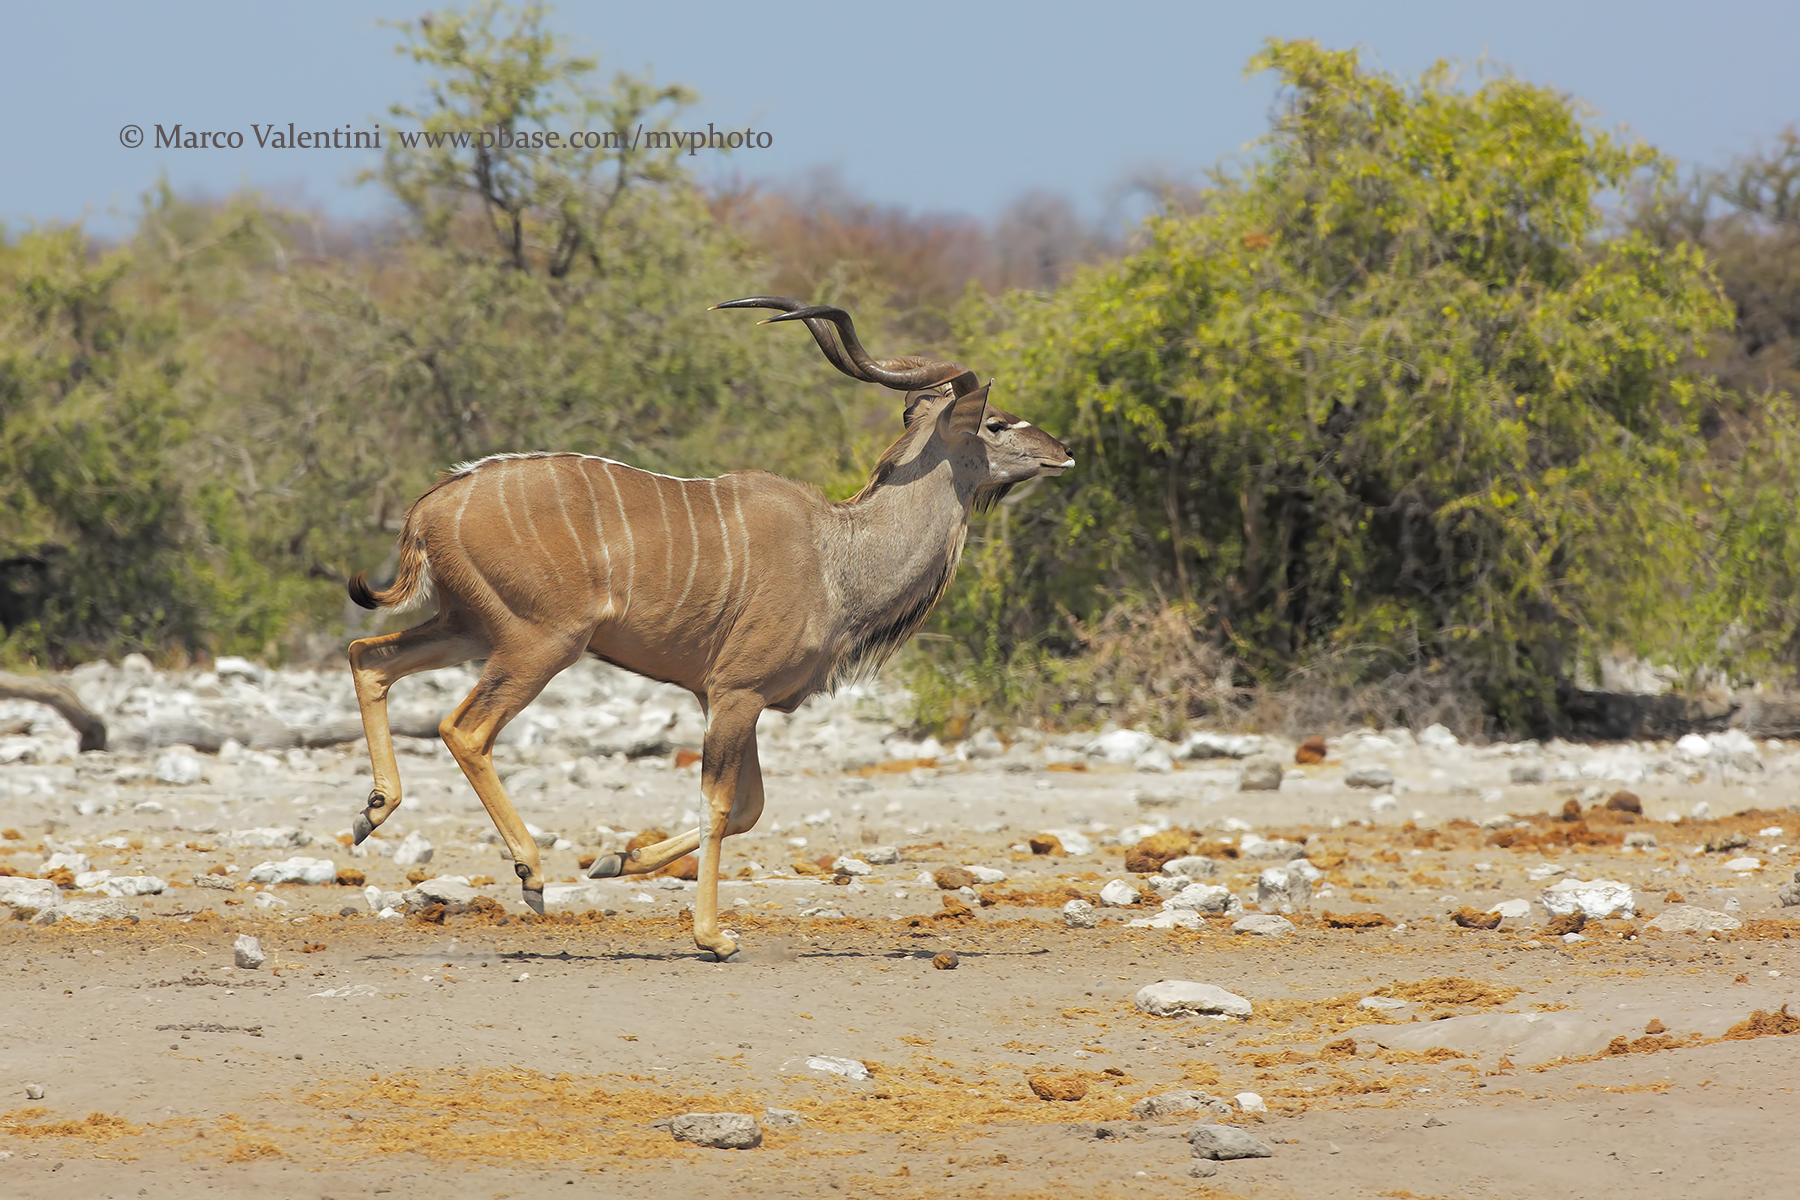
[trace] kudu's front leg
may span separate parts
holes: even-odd
[[[764,705],[760,696],[741,692],[711,697],[710,718],[703,747],[702,784],[706,805],[699,846],[700,862],[694,908],[694,935],[697,947],[712,951],[720,962],[727,959],[738,950],[734,937],[720,927],[718,898],[722,839],[746,831],[754,825],[763,808],[763,789],[756,743],[756,723]]]

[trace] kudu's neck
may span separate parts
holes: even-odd
[[[885,458],[872,481],[857,498],[835,507],[838,520],[834,575],[842,622],[852,646],[850,667],[874,665],[915,630],[950,583],[962,550],[975,490],[974,482],[961,478],[935,438],[913,447],[897,446]]]

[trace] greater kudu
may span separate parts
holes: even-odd
[[[988,402],[988,390],[960,365],[913,358],[875,360],[866,353],[843,309],[756,296],[715,307],[783,309],[769,321],[803,320],[828,359],[847,376],[908,392],[904,434],[884,452],[868,484],[852,499],[830,504],[814,489],[762,471],[739,471],[714,479],[677,479],[575,452],[497,455],[455,468],[411,506],[400,534],[398,578],[386,591],[372,591],[360,574],[348,586],[357,604],[400,610],[435,596],[438,613],[406,631],[353,641],[348,653],[372,761],[374,787],[353,831],[359,843],[399,807],[402,792],[385,707],[390,687],[405,675],[486,657],[480,681],[439,730],[509,848],[527,905],[542,913],[544,883],[537,846],[501,786],[491,756],[497,734],[551,679],[585,653],[694,693],[708,717],[702,756],[705,825],[655,845],[597,859],[591,877],[649,872],[698,849],[701,853],[693,932],[698,946],[725,960],[737,945],[718,923],[720,839],[753,828],[765,802],[754,731],[763,708],[787,712],[818,692],[872,672],[915,631],[953,579],[972,510],[990,505],[1015,484],[1074,465],[1065,444]]]

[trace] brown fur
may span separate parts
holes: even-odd
[[[971,510],[1013,484],[1072,465],[1064,444],[999,409],[961,376],[911,400],[907,429],[882,456],[869,484],[852,499],[831,505],[815,489],[757,470],[708,479],[675,479],[573,452],[495,456],[448,472],[406,514],[394,586],[373,592],[360,574],[349,585],[356,603],[398,608],[435,593],[439,612],[413,629],[351,643],[349,655],[371,753],[375,789],[357,829],[365,837],[400,805],[400,784],[385,712],[387,690],[405,674],[486,658],[481,681],[440,730],[510,849],[528,901],[541,902],[540,856],[491,765],[494,738],[552,677],[585,653],[693,692],[709,716],[701,769],[708,826],[595,863],[595,874],[644,873],[700,849],[700,885],[695,908],[695,941],[725,957],[736,945],[717,923],[718,842],[755,825],[764,800],[755,742],[755,719],[765,707],[789,712],[809,696],[872,672],[917,629],[954,578]]]

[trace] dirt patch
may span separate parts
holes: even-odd
[[[1508,1003],[1520,994],[1521,988],[1487,983],[1461,977],[1449,976],[1406,982],[1396,982],[1380,989],[1375,993],[1422,1004],[1496,1006]]]
[[[1800,1017],[1789,1013],[1785,1003],[1778,1011],[1770,1012],[1755,1010],[1749,1018],[1730,1027],[1723,1036],[1723,1040],[1742,1040],[1768,1036],[1779,1036],[1800,1034]]]
[[[1359,913],[1335,913],[1326,909],[1321,915],[1322,922],[1330,929],[1361,930],[1390,927],[1395,924],[1393,919],[1379,912]]]
[[[0,1115],[0,1132],[10,1136],[31,1139],[55,1138],[104,1143],[141,1134],[142,1128],[122,1118],[101,1112],[90,1112],[84,1120],[41,1121],[53,1111],[40,1106],[14,1110]]]

